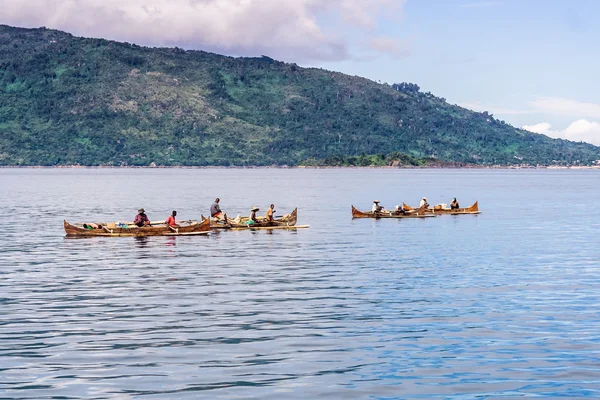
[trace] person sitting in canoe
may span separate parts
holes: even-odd
[[[376,213],[380,213],[383,211],[384,207],[379,205],[379,200],[375,200],[373,203],[372,210],[372,212]]]
[[[271,204],[266,213],[266,221],[270,223],[271,223],[274,221],[274,217],[273,215],[275,211],[274,206],[274,204]]]
[[[259,209],[258,207],[254,207],[251,209],[251,213],[249,217],[249,220],[245,222],[248,225],[253,225],[258,222],[256,215],[256,212],[260,210]]]
[[[421,201],[420,202],[419,208],[420,207],[426,206],[425,207],[425,208],[429,208],[429,203],[428,205],[427,198],[425,197],[423,197]]]
[[[176,217],[177,213],[176,211],[172,211],[172,214],[167,218],[166,223],[169,226],[174,228],[178,228],[180,227],[176,222]]]
[[[400,205],[396,205],[395,209],[393,213],[395,215],[405,214],[406,212],[406,210]]]
[[[223,214],[219,206],[220,198],[216,198],[210,208],[210,216],[216,220],[219,220],[223,218]]]
[[[139,227],[148,226],[151,224],[149,219],[147,215],[145,214],[145,210],[142,208],[138,210],[138,213],[135,218],[133,222],[133,223]]]
[[[450,205],[451,209],[454,210],[459,209],[460,207],[459,203],[456,198],[453,198],[453,199]]]

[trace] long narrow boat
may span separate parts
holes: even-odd
[[[428,208],[424,210],[427,214],[446,215],[459,215],[478,214],[482,212],[478,208],[478,200],[474,204],[469,207],[454,209],[448,208],[444,208],[440,205],[437,205],[432,208]],[[403,204],[403,207],[408,210],[413,210],[415,209],[405,204]]]
[[[309,228],[309,225],[296,225],[297,221],[297,208],[290,213],[271,222],[267,222],[264,218],[253,224],[247,224],[249,217],[244,217],[236,219],[227,218],[227,222],[223,221],[221,222],[211,221],[210,225],[212,229],[250,230],[264,230],[287,229]],[[209,220],[208,218],[202,217],[203,221]]]
[[[132,236],[136,237],[155,236],[179,236],[208,235],[210,232],[210,221],[184,223],[180,223],[179,228],[171,227],[163,223],[161,224],[143,227],[123,225],[117,225],[113,223],[99,224],[69,224],[65,219],[64,226],[66,236],[73,237],[93,237],[97,236],[104,237],[117,237]]]
[[[364,212],[360,211],[353,206],[352,207],[352,218],[373,218],[377,219],[388,218],[400,219],[405,218],[422,218],[433,217],[436,215],[425,213],[425,209],[426,208],[422,207],[416,210],[412,209],[405,213],[396,213],[392,211],[388,212]]]

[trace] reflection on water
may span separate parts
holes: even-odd
[[[136,243],[136,246],[140,248],[144,248],[148,247],[148,241],[149,241],[148,237],[144,236],[136,236],[134,237],[133,237]]]
[[[7,226],[0,247],[0,390],[3,398],[132,398],[144,395],[159,398],[325,398],[329,399],[372,398],[600,397],[599,337],[599,218],[589,212],[600,202],[597,171],[242,170],[97,170],[1,170],[0,216]],[[311,229],[216,232],[207,237],[142,237],[65,239],[61,220],[120,220],[142,202],[150,215],[162,218],[176,208],[184,221],[203,214],[217,195],[230,215],[276,201],[279,209],[299,208],[299,224],[311,224]],[[478,216],[442,217],[419,220],[351,220],[350,203],[367,209],[375,196],[387,204],[414,203],[425,194],[433,204],[458,197],[463,205],[479,199],[483,213]],[[263,194],[253,181],[284,189]],[[35,234],[21,228],[34,220],[40,222]],[[177,199],[163,193],[179,193]]]

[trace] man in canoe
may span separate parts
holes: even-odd
[[[395,215],[405,214],[406,212],[406,211],[403,206],[399,205],[396,205],[395,209],[393,213]]]
[[[379,205],[379,200],[375,200],[373,203],[372,210],[372,212],[377,213],[379,213],[383,211],[384,207]]]
[[[425,208],[429,208],[429,203],[428,205],[427,198],[425,197],[423,197],[421,201],[420,202],[419,208],[420,207],[426,206],[425,207]]]
[[[176,211],[172,211],[172,214],[167,218],[166,223],[169,226],[175,228],[179,228],[179,226],[176,222],[176,217],[177,213]]]
[[[460,205],[456,198],[453,198],[452,202],[451,202],[450,206],[452,210],[455,210],[460,208]]]
[[[142,208],[138,210],[138,213],[135,218],[133,222],[133,223],[139,227],[148,226],[151,224],[149,219],[147,215],[145,214],[145,210]]]
[[[216,198],[210,208],[210,216],[216,220],[219,220],[223,218],[223,214],[221,210],[219,205],[220,199]]]
[[[253,207],[251,210],[251,215],[250,213],[249,220],[245,222],[248,225],[253,225],[259,221],[257,221],[256,212],[260,210],[259,209],[258,207]]]
[[[274,204],[271,204],[266,213],[266,221],[270,223],[271,223],[274,221],[274,217],[273,215],[275,211],[274,208]]]

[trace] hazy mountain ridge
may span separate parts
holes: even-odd
[[[77,38],[62,32],[44,29],[21,29],[0,25],[0,165],[238,165],[296,165],[300,163],[337,165],[402,164],[422,164],[431,159],[446,162],[488,165],[536,164],[589,165],[600,158],[600,148],[592,145],[559,140],[517,129],[484,113],[476,113],[448,103],[428,93],[421,93],[415,84],[382,85],[366,79],[318,69],[307,69],[267,58],[235,58],[199,51],[184,51],[180,49],[150,48],[98,39]]]

